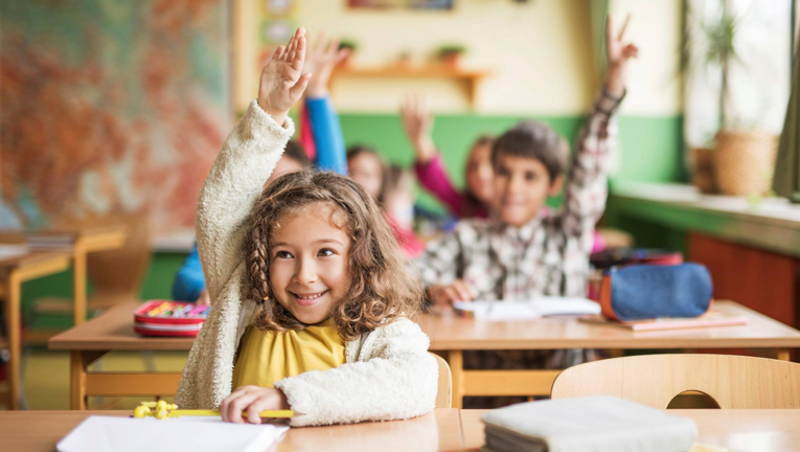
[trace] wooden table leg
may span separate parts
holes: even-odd
[[[452,394],[452,408],[461,409],[463,402],[464,387],[463,358],[462,351],[458,350],[448,351],[448,363],[451,369],[453,383]]]
[[[86,380],[87,366],[84,365],[84,358],[81,351],[70,351],[70,382],[71,386],[70,391],[70,404],[72,410],[86,410]]]
[[[10,358],[7,369],[7,377],[9,384],[9,405],[12,410],[18,410],[20,407],[22,382],[21,381],[21,332],[20,328],[21,322],[21,315],[20,311],[21,307],[21,287],[22,281],[18,273],[13,269],[8,276],[8,292],[5,305],[6,309],[5,317],[7,322],[8,339],[8,343]]]
[[[88,388],[87,381],[88,369],[91,364],[108,352],[107,350],[97,350],[76,351],[70,351],[70,372],[71,376],[70,383],[70,404],[72,410],[87,410],[87,398]]]
[[[87,297],[86,293],[87,275],[87,260],[86,251],[80,238],[75,241],[73,253],[73,288],[74,318],[74,325],[77,326],[85,322],[87,312]]]
[[[775,352],[775,359],[783,361],[790,361],[791,359],[791,351],[788,349],[776,349]]]

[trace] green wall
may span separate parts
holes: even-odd
[[[663,116],[659,117],[621,117],[619,126],[620,165],[614,179],[649,181],[681,181],[685,178],[683,169],[682,116]],[[460,187],[463,183],[463,170],[467,151],[475,138],[486,133],[499,134],[523,119],[537,119],[548,123],[572,144],[584,119],[580,116],[507,116],[464,114],[462,115],[437,115],[434,130],[434,140],[440,148],[454,181]],[[342,114],[340,118],[347,146],[358,143],[372,146],[380,150],[390,162],[407,165],[413,161],[413,152],[405,138],[399,118],[395,114]],[[36,326],[51,326],[69,327],[69,318],[31,318],[31,307],[33,299],[45,296],[69,297],[71,289],[71,272],[26,283],[23,290],[23,303],[27,318]],[[184,253],[156,253],[153,259],[143,286],[142,298],[169,298],[173,277],[185,258]],[[616,214],[613,199],[609,201],[606,224],[633,232],[638,243],[649,246],[668,246],[673,248],[682,246],[682,237],[657,226],[633,221]],[[439,206],[431,197],[423,196],[420,202],[429,207]],[[557,198],[551,204],[559,203]]]

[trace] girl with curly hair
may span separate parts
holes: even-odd
[[[300,414],[290,421],[294,427],[411,418],[434,409],[438,375],[436,360],[427,351],[429,339],[410,318],[419,308],[423,292],[417,280],[407,273],[401,253],[378,206],[358,184],[341,175],[305,171],[283,175],[263,189],[264,180],[272,172],[294,128],[287,111],[301,96],[310,76],[302,71],[306,44],[303,29],[299,29],[285,48],[279,47],[262,71],[258,96],[227,139],[206,180],[198,202],[198,246],[213,307],[191,351],[175,399],[182,408],[219,408],[225,421],[260,423],[259,412],[272,409],[291,409]]]

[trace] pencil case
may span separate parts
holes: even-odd
[[[687,263],[678,265],[636,265],[620,269],[615,267],[606,272],[602,280],[600,297],[601,311],[604,317],[621,321],[628,321],[661,318],[686,318],[697,317],[707,312],[711,308],[713,291],[711,277],[705,266],[695,263]]]
[[[197,305],[193,303],[179,302],[168,300],[151,300],[139,307],[134,313],[134,331],[138,334],[145,336],[176,337],[195,337],[198,333],[207,316],[210,306],[204,305]]]

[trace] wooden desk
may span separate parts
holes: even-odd
[[[800,410],[669,410],[668,413],[692,418],[697,424],[699,434],[697,443],[708,446],[722,447],[737,451],[766,452],[785,452],[796,451],[800,440]],[[484,426],[479,417],[488,410],[461,410],[462,431],[464,436],[464,447],[468,449],[479,448],[484,444]]]
[[[715,310],[732,315],[745,315],[750,322],[743,326],[645,332],[633,332],[617,327],[584,323],[574,318],[545,318],[527,321],[505,322],[484,321],[461,317],[451,312],[421,317],[418,321],[431,340],[431,351],[442,353],[448,359],[453,375],[453,407],[461,408],[463,396],[524,396],[549,395],[552,383],[560,370],[463,370],[463,350],[547,350],[585,348],[617,350],[634,349],[741,349],[758,350],[760,354],[783,360],[789,360],[789,348],[800,348],[800,332],[749,309],[728,300],[714,303]]]
[[[110,351],[190,351],[195,338],[148,338],[137,335],[133,330],[133,313],[140,303],[133,300],[114,307],[85,323],[53,337],[49,341],[49,350],[70,350],[71,398],[71,408],[75,410],[86,410],[86,396],[169,396],[175,394],[181,373],[134,373],[122,372],[88,373],[89,365]]]
[[[486,410],[437,409],[435,412],[412,420],[325,427],[291,429],[271,451],[283,452],[306,451],[411,451],[451,451],[480,448],[484,442],[484,427],[480,419]],[[794,451],[800,439],[800,410],[670,410],[670,413],[695,419],[699,432],[698,444],[728,448],[735,450],[782,452]],[[22,450],[32,452],[53,452],[57,442],[90,415],[129,416],[131,411],[18,411],[14,412],[0,412],[0,434],[9,450]]]
[[[401,451],[454,451],[463,449],[459,411],[454,409],[437,409],[435,412],[412,420],[325,427],[291,429],[279,443],[268,450],[276,452],[313,451],[380,451],[384,452]],[[118,416],[131,416],[131,411],[23,411],[19,412],[0,412],[0,436],[8,450],[32,452],[54,452],[56,443],[87,417],[91,415]]]
[[[70,254],[62,252],[51,252],[29,251],[22,255],[0,259],[0,298],[5,300],[5,315],[8,331],[8,346],[10,357],[8,365],[9,399],[12,410],[19,409],[21,390],[20,372],[21,362],[21,333],[20,329],[21,317],[21,290],[23,282],[64,271],[69,267]]]
[[[716,302],[715,309],[727,313],[747,316],[751,322],[746,326],[636,333],[609,326],[585,324],[573,318],[552,318],[515,322],[485,322],[459,317],[451,313],[437,316],[422,316],[416,320],[431,339],[431,350],[442,353],[448,358],[453,374],[453,407],[461,408],[462,397],[472,395],[549,395],[551,385],[560,370],[463,370],[463,350],[556,349],[576,348],[625,349],[754,349],[787,361],[789,348],[800,348],[800,332],[731,302]],[[146,351],[188,351],[192,348],[193,338],[143,338],[132,332],[133,312],[138,305],[133,301],[115,307],[84,324],[51,338],[49,342],[50,350],[70,350],[71,380],[71,408],[86,410],[86,396],[174,396],[180,377],[180,373],[88,373],[88,366],[109,351],[127,350]]]
[[[0,240],[12,242],[25,242],[28,236],[42,235],[63,238],[66,244],[46,251],[68,252],[72,255],[73,263],[73,294],[74,324],[79,325],[85,322],[87,310],[87,255],[90,253],[117,249],[122,247],[127,239],[128,235],[125,226],[121,225],[115,225],[92,227],[82,227],[35,231],[37,230],[4,232],[0,231]]]

